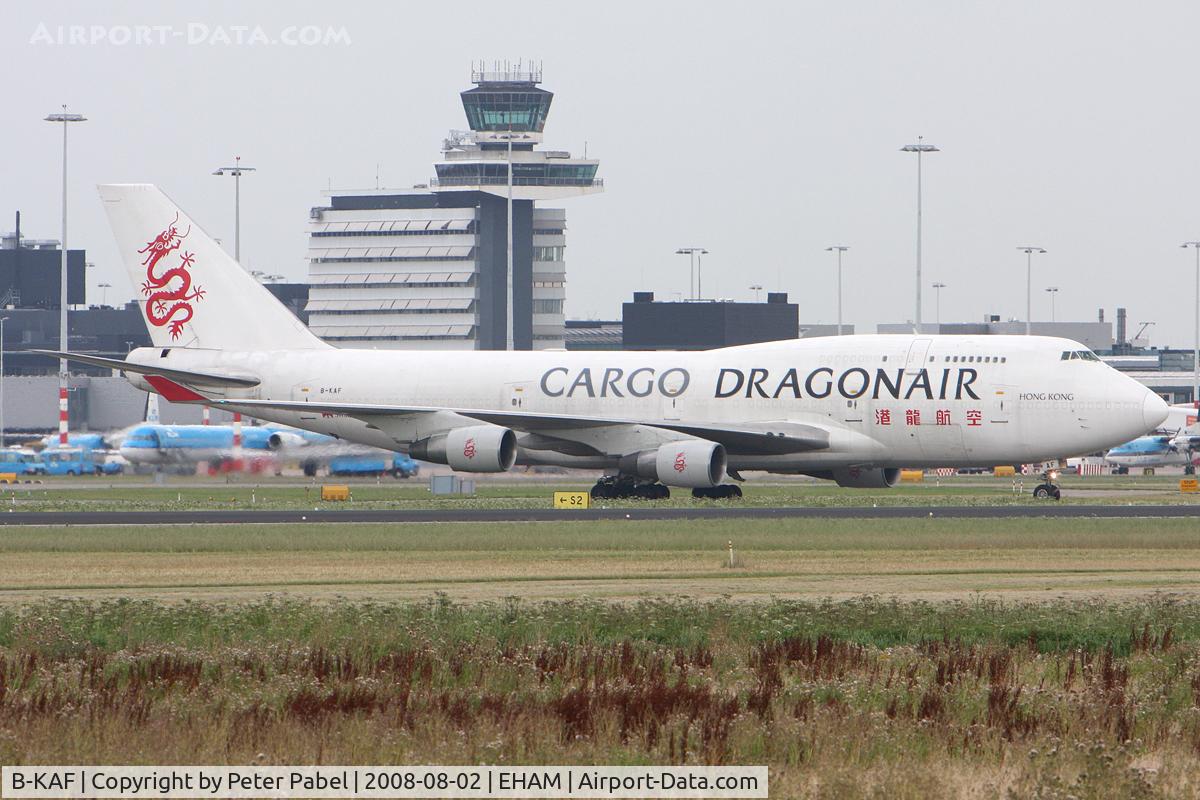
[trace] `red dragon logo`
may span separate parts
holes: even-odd
[[[685,471],[687,467],[685,452],[679,452],[676,456],[674,463],[674,470],[680,473]]]
[[[199,301],[206,294],[198,285],[192,290],[192,279],[188,268],[194,264],[194,255],[185,251],[179,257],[179,264],[156,275],[155,271],[160,261],[178,249],[183,240],[190,234],[190,225],[184,233],[180,234],[176,227],[179,217],[178,211],[175,218],[169,226],[137,253],[147,255],[143,263],[147,268],[147,279],[142,285],[142,293],[147,296],[145,310],[148,321],[157,328],[168,324],[171,339],[178,339],[183,327],[193,316],[192,301]],[[169,285],[177,279],[178,283],[173,289]]]
[[[473,459],[476,454],[476,447],[474,438],[468,438],[464,444],[463,453],[464,457],[468,459]]]

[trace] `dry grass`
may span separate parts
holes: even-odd
[[[249,606],[51,603],[0,614],[0,763],[572,763],[769,764],[774,797],[1177,797],[1195,794],[1200,784],[1200,606],[1162,600],[1137,605],[1096,603],[908,605],[882,602],[753,604],[662,602],[615,606],[588,603],[455,605],[444,600],[411,605],[271,603]]]

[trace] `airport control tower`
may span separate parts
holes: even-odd
[[[311,330],[338,346],[415,349],[420,348],[501,350],[509,347],[508,259],[511,209],[512,291],[512,346],[516,349],[544,349],[565,347],[565,209],[535,206],[536,201],[551,201],[603,191],[603,182],[595,177],[599,161],[572,157],[569,152],[538,149],[554,94],[541,88],[541,69],[497,65],[489,71],[482,66],[472,68],[472,87],[460,93],[470,131],[452,131],[445,141],[434,179],[412,188],[325,191],[329,203],[310,212],[310,291],[308,307]]]
[[[505,202],[502,211],[494,201],[491,220],[481,220],[481,234],[489,233],[489,240],[480,244],[504,255],[505,267],[491,271],[492,284],[480,292],[480,298],[488,297],[493,328],[507,327],[507,219],[511,205],[512,239],[514,343],[517,349],[563,347],[565,284],[565,210],[534,208],[535,201],[560,199],[603,191],[603,181],[596,178],[599,160],[572,157],[570,152],[534,149],[540,144],[554,94],[541,88],[542,68],[518,69],[498,64],[490,71],[481,66],[472,69],[473,88],[460,93],[470,131],[453,131],[443,144],[443,161],[436,165],[437,177],[431,181],[431,190],[442,192],[467,190],[481,192]]]

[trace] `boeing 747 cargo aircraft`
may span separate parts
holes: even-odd
[[[338,349],[316,338],[164,194],[153,185],[107,185],[100,190],[122,257],[137,288],[154,347],[134,349],[123,361],[71,353],[70,358],[121,369],[133,384],[177,402],[206,403],[359,443],[400,451],[465,472],[502,472],[518,464],[548,464],[602,471],[596,493],[662,497],[671,486],[693,489],[703,496],[726,496],[725,478],[750,470],[812,475],[852,487],[888,487],[897,481],[899,467],[986,466],[1044,461],[1102,450],[1152,430],[1165,419],[1167,406],[1155,393],[1107,366],[1079,342],[1049,337],[866,335],[772,342],[700,352],[444,352]],[[330,266],[351,273],[369,272],[369,264],[347,262]],[[362,247],[389,247],[366,236]]]

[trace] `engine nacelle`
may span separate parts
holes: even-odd
[[[871,469],[854,467],[840,468],[831,470],[831,477],[839,486],[847,488],[891,488],[898,483],[901,471],[897,468],[879,468]]]
[[[447,433],[414,443],[410,449],[410,455],[415,458],[448,465],[456,471],[471,472],[503,472],[511,468],[515,462],[517,454],[516,437],[512,430],[495,425],[481,425],[453,429]]]
[[[287,448],[293,448],[305,445],[305,440],[301,435],[283,431],[272,432],[267,441],[268,448],[273,451],[278,451]]]
[[[644,477],[653,478],[666,485],[679,487],[694,488],[712,487],[720,484],[725,479],[727,460],[725,448],[717,443],[701,440],[684,440],[663,445],[656,450],[639,454],[637,461],[637,472]]]

